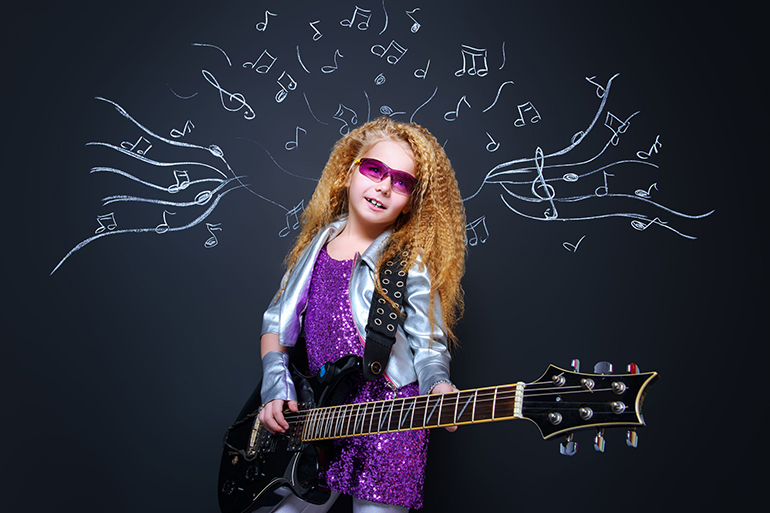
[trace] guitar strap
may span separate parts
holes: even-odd
[[[364,358],[363,373],[367,380],[372,381],[379,379],[387,366],[391,348],[395,342],[398,323],[403,322],[401,314],[406,286],[407,272],[404,268],[406,260],[387,261],[381,269],[379,276],[382,289],[386,296],[390,297],[396,305],[396,309],[374,288],[368,321],[366,329],[367,333],[364,351]],[[409,255],[404,251],[401,255],[404,259]]]

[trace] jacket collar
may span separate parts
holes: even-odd
[[[384,250],[387,241],[392,233],[392,229],[388,228],[370,244],[370,246],[360,255],[362,260],[373,270],[375,270],[377,261]],[[339,234],[347,223],[347,216],[343,216],[326,227],[326,236],[321,238],[330,241]]]

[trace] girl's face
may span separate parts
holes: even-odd
[[[392,178],[389,174],[382,181],[377,182],[359,173],[359,166],[355,163],[348,181],[349,217],[351,222],[360,222],[367,228],[376,228],[383,231],[394,223],[400,214],[408,212],[410,207],[410,196],[392,190]],[[387,140],[379,142],[360,157],[378,160],[394,170],[403,171],[415,177],[415,166],[411,150],[406,143],[392,140]]]

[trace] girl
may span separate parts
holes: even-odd
[[[304,214],[302,231],[286,260],[287,270],[278,293],[264,315],[261,342],[263,374],[261,422],[270,432],[284,432],[289,426],[282,413],[285,407],[297,412],[296,394],[288,369],[287,346],[293,346],[304,329],[310,372],[317,372],[323,364],[349,354],[362,355],[372,295],[375,288],[390,302],[379,281],[379,269],[389,260],[406,260],[403,269],[408,271],[402,311],[403,315],[383,378],[371,382],[355,375],[348,404],[432,393],[441,394],[458,390],[449,381],[449,349],[455,341],[452,329],[464,309],[460,281],[465,267],[465,214],[452,166],[437,140],[424,127],[381,118],[353,130],[336,144]],[[324,506],[309,505],[290,494],[275,511],[320,513],[328,510],[340,492],[353,496],[354,513],[395,513],[421,507],[428,436],[427,429],[348,438],[336,441],[322,477],[335,493]]]

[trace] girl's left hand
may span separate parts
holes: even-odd
[[[446,383],[440,383],[436,385],[430,393],[433,394],[442,394],[446,393],[459,392],[456,388],[450,384]],[[450,426],[445,428],[448,432],[452,432],[456,431],[458,426]]]

